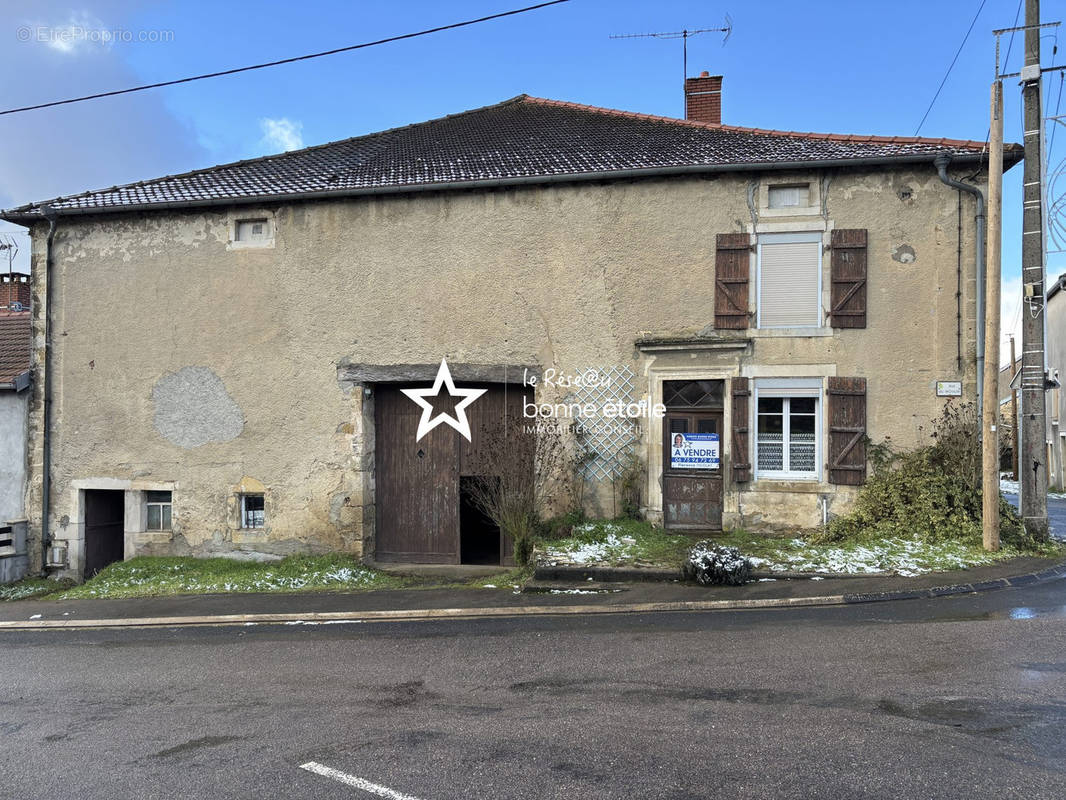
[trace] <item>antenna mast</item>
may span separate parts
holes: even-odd
[[[684,87],[684,82],[687,78],[687,39],[695,35],[713,32],[725,33],[722,42],[723,47],[731,35],[733,24],[731,17],[726,13],[724,26],[720,27],[699,29],[685,29],[680,31],[631,34],[621,34],[609,35],[610,39],[652,38],[661,39],[681,39],[683,44],[682,51],[683,51],[682,68],[683,78],[682,87]]]

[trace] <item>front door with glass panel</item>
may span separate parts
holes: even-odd
[[[664,385],[664,401],[667,411],[664,421],[663,507],[665,528],[681,530],[721,530],[723,489],[720,456],[724,387],[723,381],[666,381]]]

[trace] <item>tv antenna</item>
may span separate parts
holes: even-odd
[[[0,252],[7,256],[8,266],[9,281],[12,280],[13,264],[15,258],[19,251],[19,247],[14,237],[8,234],[2,234],[0,237]]]
[[[681,31],[610,35],[609,39],[652,38],[670,40],[682,39],[683,45],[683,82],[687,77],[687,39],[693,36],[711,32],[718,32],[725,33],[722,42],[723,47],[732,33],[733,22],[730,16],[726,13],[724,26],[720,27],[689,30],[685,29]]]

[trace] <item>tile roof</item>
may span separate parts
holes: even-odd
[[[31,331],[30,312],[0,312],[0,384],[10,384],[20,375],[30,369],[31,357]]]
[[[481,181],[534,182],[551,178],[616,172],[732,168],[850,162],[875,163],[929,160],[941,152],[974,162],[987,151],[984,142],[943,139],[805,133],[719,125],[606,109],[522,95],[498,104],[408,126],[279,154],[47,201],[59,212],[89,212],[226,203],[233,200],[258,201],[320,193],[341,195],[470,185]],[[28,221],[40,215],[39,202],[0,213],[13,221]],[[1020,158],[1019,146],[1006,146],[1005,163],[1010,166]]]

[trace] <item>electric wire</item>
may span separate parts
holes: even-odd
[[[922,127],[927,119],[951,73],[985,5],[988,0],[981,0],[979,7],[970,25],[943,78],[917,128],[914,135],[918,136]]]
[[[516,15],[566,2],[570,0],[549,0],[538,4],[464,21],[329,50],[257,64],[133,87],[43,103],[0,111],[0,115],[7,115],[137,92],[241,73],[313,59],[423,36]]]

